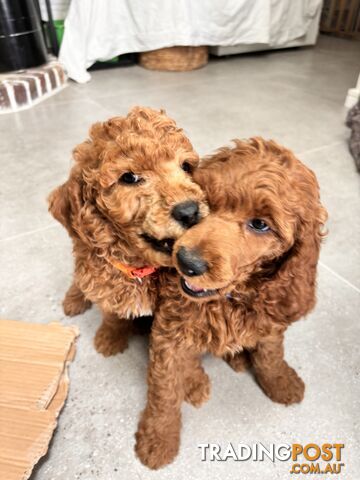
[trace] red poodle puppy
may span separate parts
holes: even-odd
[[[105,122],[92,125],[89,139],[74,149],[75,163],[66,182],[51,193],[49,200],[49,210],[56,219],[65,226],[72,239],[75,262],[75,269],[73,282],[65,297],[63,305],[66,314],[71,316],[84,312],[94,301],[103,312],[103,321],[95,336],[95,348],[106,356],[125,350],[134,317],[151,314],[154,310],[157,297],[157,268],[172,265],[171,253],[174,242],[185,230],[198,222],[208,212],[202,190],[192,179],[192,171],[198,162],[198,156],[182,130],[162,111],[136,107],[125,117],[115,117]]]
[[[290,324],[310,312],[315,305],[316,271],[326,212],[320,203],[318,185],[314,174],[289,151],[273,142],[255,138],[248,141],[236,141],[234,148],[224,148],[203,163],[193,176],[206,192],[211,214],[185,233],[175,244],[173,256],[178,273],[169,274],[161,292],[162,300],[152,328],[147,405],[142,415],[137,434],[136,452],[142,462],[151,468],[158,468],[172,461],[179,450],[181,419],[181,402],[186,400],[198,406],[208,398],[210,390],[209,380],[200,363],[200,356],[206,352],[225,358],[236,371],[244,369],[248,356],[259,385],[272,400],[288,405],[302,400],[304,393],[304,383],[284,359],[284,332]]]

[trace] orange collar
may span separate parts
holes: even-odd
[[[153,273],[157,270],[156,267],[148,266],[141,267],[139,268],[130,266],[113,259],[107,259],[107,261],[117,269],[124,273],[125,274],[130,278],[134,279],[135,278],[140,279]]]

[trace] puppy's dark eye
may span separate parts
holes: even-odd
[[[268,226],[264,220],[258,218],[254,218],[254,219],[249,220],[248,225],[249,228],[255,231],[260,233],[264,233],[270,231],[270,227]]]
[[[184,161],[181,166],[182,169],[187,173],[192,173],[193,169],[193,167],[188,161]]]
[[[119,178],[119,182],[121,183],[128,184],[136,184],[140,182],[141,181],[141,177],[132,172],[126,172]]]

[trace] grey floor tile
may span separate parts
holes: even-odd
[[[57,148],[47,142],[36,147],[36,155],[32,155],[31,148],[27,156],[24,151],[20,162],[18,154],[9,154],[6,175],[0,177],[0,210],[1,214],[0,235],[0,240],[48,226],[54,222],[48,212],[47,197],[51,190],[67,179],[71,163],[71,149],[66,141],[57,143]]]
[[[2,136],[0,146],[0,155],[2,155],[2,163],[0,179],[0,209],[2,221],[0,227],[0,239],[5,238],[49,225],[51,218],[47,212],[46,198],[52,189],[67,179],[71,165],[73,148],[87,138],[90,125],[97,121],[103,121],[109,117],[109,113],[90,100],[83,100],[59,105],[52,103],[39,105],[30,110],[25,111],[9,116],[0,116],[0,129],[7,134]]]
[[[37,158],[39,148],[43,148],[43,144],[47,144],[53,149],[59,149],[59,142],[68,141],[68,149],[72,149],[76,144],[87,138],[88,130],[91,124],[105,119],[109,116],[107,111],[89,99],[80,99],[76,101],[57,104],[53,98],[38,105],[31,109],[8,115],[0,115],[0,129],[2,133],[0,148],[0,154],[12,153],[18,155],[18,162],[22,163],[24,156],[30,156],[33,160]],[[51,169],[52,165],[48,162],[48,168]]]
[[[228,142],[233,138],[261,135],[267,138],[274,138],[297,151],[304,151],[345,138],[346,129],[343,123],[343,104],[345,92],[344,85],[341,99],[324,97],[302,86],[301,81],[296,85],[291,74],[284,72],[280,75],[261,73],[261,57],[257,58],[260,72],[253,74],[243,63],[242,58],[228,60],[233,68],[226,66],[220,76],[212,76],[199,73],[200,80],[192,83],[165,84],[163,88],[147,88],[136,90],[129,89],[126,95],[122,92],[95,101],[112,114],[122,111],[126,111],[135,104],[164,108],[187,132],[198,150],[202,153],[206,153]],[[222,64],[218,61],[216,64],[220,69]]]
[[[268,138],[274,138],[296,151],[304,151],[345,138],[346,129],[343,123],[342,105],[304,92],[295,95],[292,90],[287,90],[280,84],[269,82],[264,86],[261,80],[246,79],[237,81],[231,80],[215,85],[210,82],[193,85],[190,89],[187,85],[156,91],[144,91],[129,93],[125,99],[121,99],[117,96],[102,99],[101,106],[108,108],[110,114],[115,114],[115,106],[126,111],[135,104],[164,108],[186,131],[194,145],[201,154],[209,153],[220,146],[229,143],[232,138],[242,138],[259,135]],[[314,103],[318,106],[314,112]]]

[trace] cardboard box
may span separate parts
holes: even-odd
[[[57,423],[58,416],[67,396],[69,381],[67,371],[69,362],[73,360],[75,353],[75,340],[78,335],[77,327],[63,326],[57,323],[44,324],[34,324],[17,321],[0,320],[0,478],[8,480],[23,480],[29,478],[34,466],[46,452]]]

